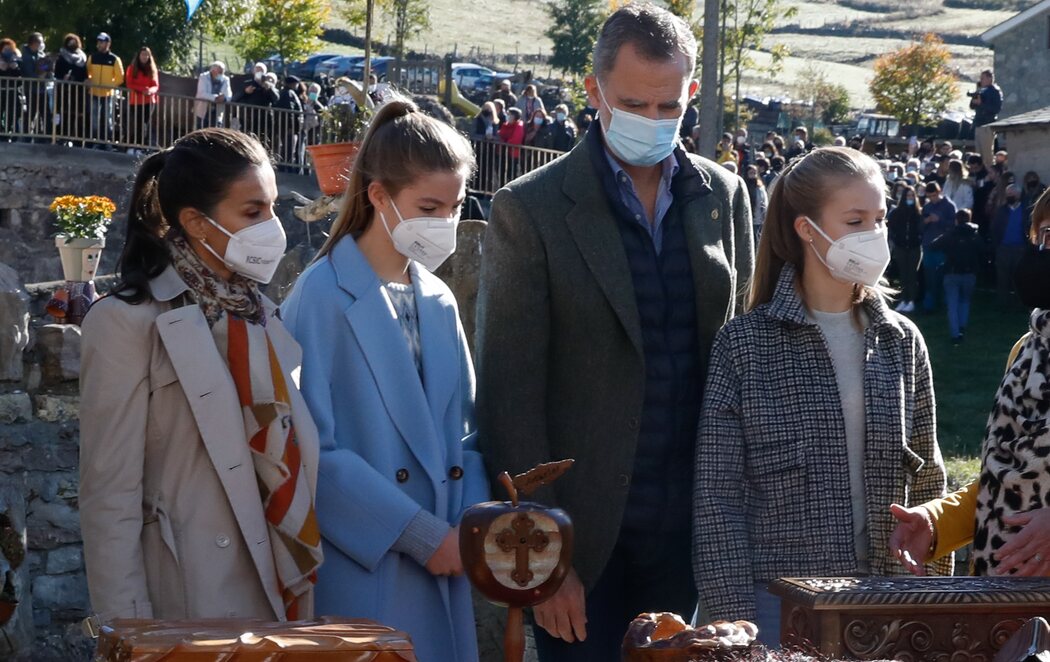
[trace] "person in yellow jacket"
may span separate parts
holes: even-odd
[[[91,137],[97,141],[100,148],[104,142],[114,141],[114,107],[118,88],[124,84],[124,69],[121,59],[111,52],[111,37],[103,31],[97,38],[97,51],[88,57],[87,65],[88,79],[91,85],[89,92],[91,106],[90,111]]]
[[[935,499],[913,508],[905,508],[896,504],[891,505],[891,513],[899,522],[889,541],[891,551],[909,571],[917,575],[925,574],[924,565],[948,554],[974,541],[981,480],[974,481],[944,498]],[[1003,521],[1007,526],[1022,529],[995,551],[999,564],[989,574],[1025,576],[1050,576],[1050,506],[1004,516]],[[1050,311],[1050,295],[1045,287],[1045,278],[1040,277],[1050,260],[1050,194],[1044,194],[1035,205],[1030,238],[1035,246],[1033,254],[1042,256],[1031,263],[1044,265],[1042,271],[1031,270],[1017,280],[1034,280],[1029,294],[1024,296],[1026,307],[1036,309],[1033,319]],[[1006,366],[1009,374],[1020,354],[1032,343],[1046,344],[1045,338],[1032,337],[1038,332],[1032,331],[1021,338],[1013,347]],[[1028,370],[1040,369],[1033,365]]]

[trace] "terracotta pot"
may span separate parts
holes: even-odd
[[[344,192],[348,184],[350,170],[361,143],[349,142],[329,144],[311,145],[306,146],[314,163],[314,168],[320,189],[326,195],[338,195]]]
[[[64,235],[57,235],[55,239],[55,244],[59,251],[65,280],[77,282],[87,282],[94,279],[105,243],[105,239],[87,238],[68,238]]]

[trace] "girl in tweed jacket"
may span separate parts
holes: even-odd
[[[887,507],[892,503],[920,503],[945,493],[945,472],[936,439],[935,408],[931,369],[924,340],[912,322],[888,309],[878,285],[889,258],[885,226],[885,184],[877,164],[859,150],[826,147],[794,161],[773,186],[758,254],[749,311],[723,327],[714,343],[698,434],[694,489],[694,565],[703,615],[712,618],[757,620],[764,643],[779,643],[780,602],[768,593],[765,584],[781,576],[841,576],[902,574],[905,570],[887,550],[893,523]],[[937,575],[951,572],[949,560],[928,568]]]

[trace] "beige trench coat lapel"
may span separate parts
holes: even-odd
[[[252,460],[245,436],[241,410],[234,383],[216,346],[204,315],[197,305],[178,307],[160,315],[156,322],[159,334],[185,393],[205,446],[221,482],[275,614],[283,615],[285,611],[279,588],[264,513]],[[163,286],[151,286],[154,296],[162,300],[170,300],[186,289],[172,269],[156,280],[165,279],[164,286],[171,286],[170,277],[174,277],[183,288],[173,294]],[[316,461],[307,464],[316,470]]]

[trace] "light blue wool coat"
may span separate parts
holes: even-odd
[[[466,507],[488,499],[489,491],[481,456],[475,451],[474,373],[454,297],[443,282],[413,262],[410,271],[417,305],[422,349],[422,381],[392,306],[376,274],[349,235],[335,245],[329,255],[307,268],[281,308],[284,323],[303,348],[301,389],[318,428],[321,447],[316,505],[325,554],[316,589],[316,614],[373,619],[410,633],[421,662],[477,660],[477,640],[469,584],[466,578],[435,577],[411,557],[391,549],[421,507],[454,525]]]

